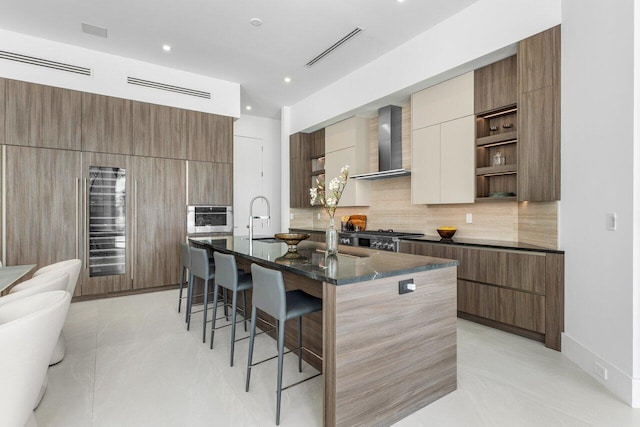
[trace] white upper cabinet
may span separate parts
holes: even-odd
[[[470,72],[446,81],[413,94],[411,102],[412,108],[412,128],[413,130],[441,123],[474,114],[474,73]]]
[[[473,203],[475,195],[475,130],[474,105],[474,80],[473,71],[412,95],[412,173],[411,178],[412,204],[444,204]]]
[[[367,119],[355,116],[325,128],[325,175],[327,182],[339,175],[342,167],[346,165],[350,166],[350,175],[360,174],[369,172],[368,128],[369,124]],[[350,179],[339,203],[339,207],[354,206],[370,206],[370,182]]]

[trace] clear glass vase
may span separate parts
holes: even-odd
[[[335,229],[333,216],[331,216],[329,226],[326,232],[326,251],[327,255],[332,255],[338,253],[338,246],[339,240],[338,231]]]

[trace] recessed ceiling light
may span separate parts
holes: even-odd
[[[166,52],[170,52],[172,48],[171,47],[170,45],[166,44],[165,43],[162,47],[162,49]]]
[[[263,23],[261,19],[257,18],[253,18],[249,21],[253,26],[257,27],[261,26]]]
[[[252,107],[248,105],[244,108],[247,108],[245,109],[249,111],[253,108]]]
[[[284,78],[284,82],[286,83],[290,83],[292,81],[291,77],[288,77],[288,76]]]
[[[397,2],[402,3],[406,0],[397,0]]]

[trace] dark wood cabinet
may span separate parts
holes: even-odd
[[[133,151],[134,155],[178,159],[185,159],[187,151],[185,146],[182,142],[182,133],[185,127],[185,118],[186,110],[141,102],[133,101]]]
[[[133,240],[133,289],[172,285],[179,282],[179,266],[180,262],[179,243],[184,242],[186,234],[185,211],[186,201],[185,186],[185,161],[156,158],[131,157],[131,167],[133,178],[133,192],[131,200],[133,204],[132,234]]]
[[[518,201],[552,201],[561,199],[560,182],[560,51],[560,27],[558,26],[521,41],[518,46],[519,80],[518,145],[519,170],[518,187]]]
[[[290,208],[306,208],[310,207],[310,200],[309,189],[311,186],[311,175],[310,146],[310,134],[301,133],[297,133],[290,136]]]
[[[517,71],[517,60],[515,55],[476,70],[474,73],[474,108],[475,114],[480,114],[499,109],[509,105],[516,105],[518,96]]]
[[[400,247],[401,252],[458,260],[458,308],[459,316],[531,338],[543,341],[547,347],[559,350],[561,333],[564,327],[563,317],[564,295],[563,275],[564,269],[564,254],[526,251],[522,250],[501,250],[489,248],[475,248],[436,243],[402,241]]]
[[[224,163],[233,163],[233,138],[232,133],[233,123],[233,119],[229,117],[193,111],[186,111],[186,127],[183,133],[183,140],[187,150],[187,159],[191,160]]]
[[[81,92],[13,80],[6,80],[5,95],[5,108],[6,144],[15,145],[72,150],[81,150]]]
[[[1,78],[0,79],[0,145],[5,144],[5,92],[6,80]]]
[[[233,165],[229,163],[215,163],[209,162],[189,161],[188,168],[188,205],[195,205],[202,204],[207,205],[233,205]]]
[[[78,286],[81,290],[81,296],[97,295],[130,290],[132,282],[131,271],[132,249],[131,245],[133,202],[133,184],[130,156],[99,153],[82,153],[82,191],[81,200],[83,205],[81,226],[79,232],[81,236],[82,245],[85,250],[81,251],[83,266]],[[89,201],[90,170],[91,166],[114,168],[121,168],[125,170],[125,203],[126,207],[125,250],[125,274],[90,277],[89,258],[91,248],[89,234]]]
[[[325,156],[325,128],[316,131],[310,134],[310,158],[315,159]]]
[[[82,93],[82,150],[86,152],[96,152],[118,154],[133,154],[132,135],[132,101],[124,99],[86,93]]]
[[[79,257],[82,249],[80,234],[81,207],[80,196],[81,158],[80,152],[30,147],[6,146],[6,265],[35,264],[39,268],[55,262]],[[76,296],[80,291],[80,287],[76,287]]]
[[[519,42],[517,51],[519,91],[521,93],[528,92],[560,83],[560,25],[532,36]]]

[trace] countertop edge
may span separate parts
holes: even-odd
[[[284,264],[280,264],[276,262],[226,248],[226,247],[213,246],[201,240],[191,238],[188,240],[198,246],[205,247],[229,254],[232,254],[253,262],[271,266],[282,271],[288,271],[295,274],[337,286],[369,281],[384,278],[416,273],[443,268],[454,267],[459,266],[459,261],[449,259],[421,256],[425,258],[431,258],[443,261],[441,262],[428,264],[385,272],[379,272],[375,271],[372,273],[344,279],[334,279],[326,277],[319,277],[312,272],[303,270]],[[403,254],[405,255],[414,256],[411,254]]]
[[[501,243],[498,241],[490,241],[484,242],[481,240],[475,241],[455,240],[442,240],[437,236],[421,236],[423,237],[405,238],[399,239],[403,241],[410,241],[459,246],[498,249],[524,251],[557,254],[564,254],[565,250],[554,249],[541,247],[525,243],[513,242],[507,242]],[[309,233],[324,233],[324,230],[310,228],[296,227],[290,227],[290,231],[297,231]]]

